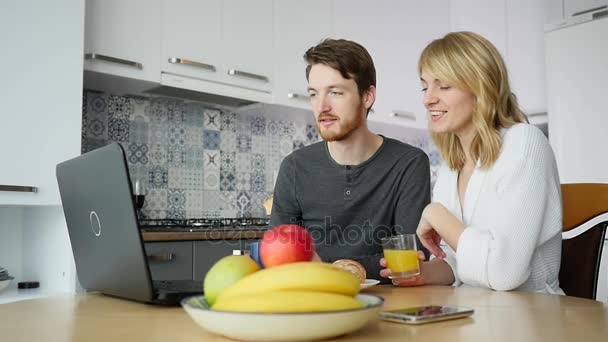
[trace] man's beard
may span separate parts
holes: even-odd
[[[348,120],[341,119],[335,122],[339,127],[338,131],[331,131],[328,129],[322,129],[319,121],[317,121],[317,128],[323,140],[328,142],[335,141],[339,141],[343,140],[347,138],[356,130],[363,125],[365,119],[359,114],[353,118]],[[358,109],[358,113],[362,111],[363,103]]]

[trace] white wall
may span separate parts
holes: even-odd
[[[23,268],[23,279],[40,281],[41,288],[44,292],[51,293],[71,292],[75,291],[75,265],[62,208],[53,206],[49,207],[25,208],[23,222],[23,248],[22,252]]]
[[[8,271],[10,275],[15,277],[11,286],[16,287],[17,281],[21,279],[22,273],[22,253],[21,249],[23,238],[23,217],[24,209],[17,207],[0,207],[0,265]]]

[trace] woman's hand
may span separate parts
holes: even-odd
[[[422,216],[417,229],[416,232],[423,246],[431,253],[436,257],[442,259],[446,257],[446,255],[439,245],[440,245],[442,238],[439,234],[431,225],[425,216],[426,209]]]
[[[418,275],[406,278],[393,279],[392,282],[394,285],[407,287],[408,286],[421,286],[426,284],[422,272]],[[391,277],[392,273],[390,269],[386,268],[387,264],[385,259],[381,257],[380,261],[380,265],[385,268],[380,271],[381,276],[386,278]],[[422,251],[418,251],[418,255],[419,263],[425,262],[425,256]]]

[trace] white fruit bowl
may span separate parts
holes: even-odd
[[[360,329],[368,323],[377,319],[380,310],[384,299],[375,295],[359,294],[355,298],[365,305],[358,309],[311,313],[243,313],[211,310],[203,296],[197,296],[184,299],[181,304],[185,310],[195,322],[207,331],[233,339],[248,341],[308,341],[328,338],[350,333]]]

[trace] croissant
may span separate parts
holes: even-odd
[[[347,259],[339,259],[341,260],[336,260],[333,264],[338,266],[349,271],[358,277],[361,283],[365,282],[366,276],[366,271],[364,267],[358,262],[353,260]]]

